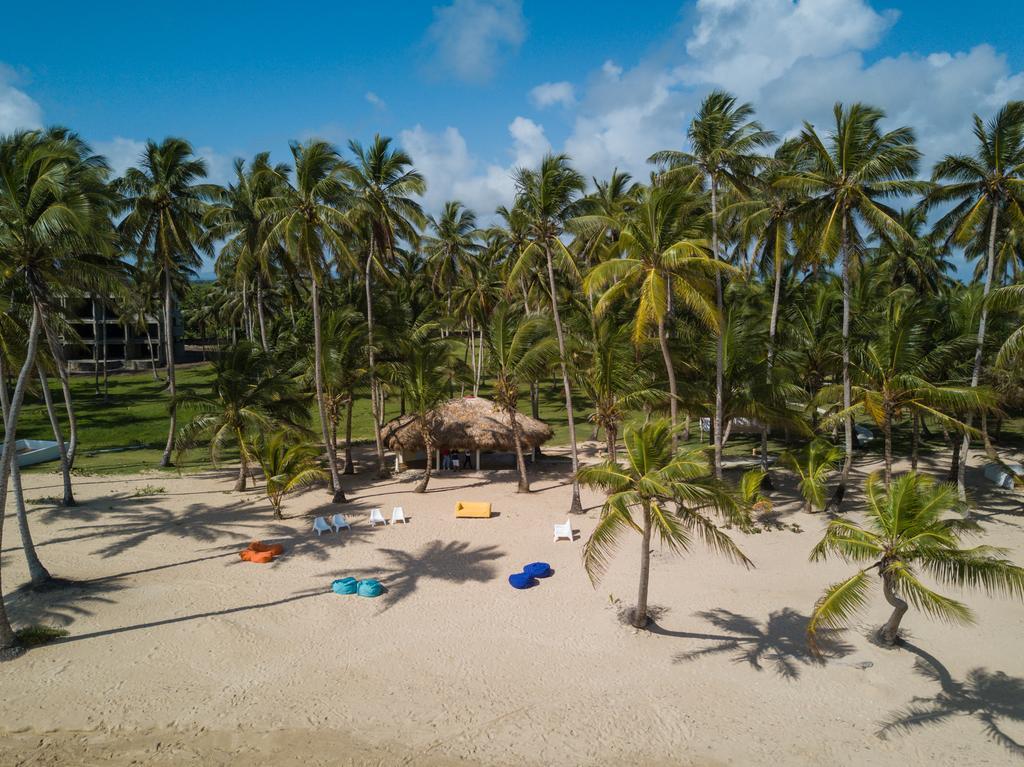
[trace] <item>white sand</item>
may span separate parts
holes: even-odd
[[[357,523],[353,532],[315,538],[306,517],[277,521],[258,493],[232,494],[230,473],[180,477],[161,475],[79,479],[79,508],[32,507],[31,517],[40,555],[55,575],[86,582],[71,590],[14,597],[8,607],[17,625],[38,622],[67,626],[72,636],[0,665],[0,764],[253,764],[357,764],[1000,765],[1021,761],[1010,747],[1024,742],[1024,606],[975,594],[968,597],[980,620],[976,628],[946,627],[912,611],[905,620],[910,648],[884,651],[866,637],[888,614],[880,593],[858,626],[836,637],[826,663],[814,663],[804,648],[805,617],[824,586],[849,570],[840,563],[809,564],[806,557],[826,521],[784,503],[782,521],[804,529],[733,535],[758,568],[749,572],[697,549],[685,559],[657,552],[652,565],[651,602],[664,608],[653,633],[638,633],[618,623],[617,609],[635,600],[639,538],[626,538],[605,579],[593,589],[580,565],[581,541],[552,543],[551,524],[565,520],[570,493],[560,466],[546,466],[536,477],[534,495],[516,495],[513,472],[447,475],[416,496],[412,474],[377,484],[360,475],[343,510]],[[1021,497],[984,489],[974,468],[986,542],[1011,547],[1016,562],[1024,562]],[[8,514],[2,555],[7,593],[27,578],[13,514]],[[380,578],[389,592],[378,600],[333,595],[330,582],[345,575]],[[509,588],[505,577],[533,559],[549,561],[556,575],[524,593]],[[251,538],[285,543],[287,554],[272,565],[243,564],[236,553]],[[877,737],[880,726],[915,702],[938,720]],[[499,516],[488,520],[455,520],[452,511],[456,499],[491,500]],[[364,520],[370,507],[405,506],[409,525],[370,529]],[[285,502],[288,515],[330,511],[320,490]],[[59,493],[58,476],[33,474],[25,478],[29,499]],[[601,497],[586,492],[587,515],[572,520],[585,538],[593,528]],[[132,499],[135,490],[150,483],[167,488],[164,495]],[[1012,742],[998,741],[987,721]]]

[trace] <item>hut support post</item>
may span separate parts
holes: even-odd
[[[435,470],[439,472],[441,471],[441,456],[440,449],[435,449]]]
[[[480,461],[481,459],[481,453],[478,448],[475,452],[475,467],[477,471],[481,470],[481,465]]]
[[[395,456],[395,465],[394,469],[396,473],[401,471],[400,467],[401,461],[401,453],[396,451]]]

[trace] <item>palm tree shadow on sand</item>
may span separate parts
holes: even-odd
[[[380,549],[390,563],[376,576],[387,587],[382,610],[386,610],[412,595],[420,586],[421,581],[432,579],[455,583],[484,582],[495,579],[497,571],[493,561],[500,559],[505,553],[496,546],[484,546],[472,548],[468,542],[435,540],[426,544],[416,553],[395,549]]]
[[[836,630],[820,630],[818,636],[818,654],[811,652],[807,644],[806,633],[809,617],[789,607],[770,613],[764,622],[723,609],[718,609],[695,613],[724,634],[707,634],[666,631],[652,624],[652,632],[693,639],[710,641],[711,645],[675,655],[673,662],[682,663],[713,655],[730,654],[734,663],[746,663],[756,670],[762,672],[767,664],[781,677],[792,680],[799,678],[801,666],[824,665],[830,660],[843,658],[853,652],[853,646],[841,639]]]
[[[957,716],[968,716],[978,720],[988,738],[1000,745],[1017,757],[1024,758],[1024,745],[1005,731],[1005,722],[1024,724],[1024,679],[1010,676],[1000,671],[993,672],[981,667],[970,669],[962,681],[955,680],[943,664],[931,654],[904,640],[900,646],[919,657],[915,662],[915,672],[939,685],[941,690],[931,697],[915,696],[905,708],[896,711],[882,723],[877,733],[880,738],[885,739],[894,734],[911,732],[916,728],[941,724]]]

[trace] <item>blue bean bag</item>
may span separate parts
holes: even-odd
[[[508,576],[508,581],[512,587],[520,590],[529,588],[537,584],[536,578],[524,572],[520,572]]]
[[[377,580],[371,579],[364,579],[366,580],[359,581],[356,592],[360,597],[377,597],[382,593],[383,587]]]
[[[341,595],[350,595],[356,593],[357,587],[357,582],[355,578],[349,577],[344,578],[333,581],[331,587],[334,593]]]
[[[553,574],[553,572],[549,564],[545,562],[534,562],[524,566],[523,571],[526,575],[537,578],[546,578]]]

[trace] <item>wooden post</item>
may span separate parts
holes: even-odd
[[[435,449],[435,470],[440,472],[441,468],[441,454],[439,449]]]
[[[395,465],[394,469],[396,473],[400,472],[401,455],[400,452],[395,452]]]
[[[481,468],[481,462],[480,464],[481,457],[481,453],[478,448],[475,452],[475,469],[479,471]]]

